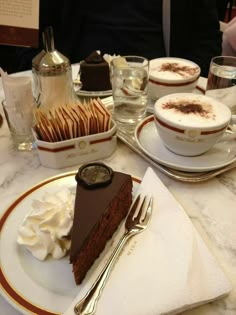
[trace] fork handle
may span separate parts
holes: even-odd
[[[87,293],[84,298],[75,305],[74,310],[75,314],[78,315],[89,315],[94,314],[96,309],[97,303],[101,295],[103,288],[104,288],[110,274],[113,266],[117,259],[126,242],[133,234],[132,232],[128,231],[124,233],[124,234],[121,238],[110,257],[105,266],[95,281],[91,288]]]

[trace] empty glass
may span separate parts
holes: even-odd
[[[6,119],[13,141],[14,146],[17,150],[22,151],[31,151],[35,147],[34,142],[32,131],[31,129],[33,124],[33,103],[31,102],[27,103],[25,102],[16,106],[10,105],[4,100],[2,103],[3,108]]]

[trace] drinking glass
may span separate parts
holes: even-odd
[[[122,57],[118,57],[113,59],[111,63],[111,79],[113,95],[113,100],[114,104],[113,109],[113,116],[119,128],[133,129],[140,120],[144,117],[146,113],[147,103],[148,98],[147,94],[149,63],[147,59],[143,57],[139,56],[126,56]]]
[[[206,95],[214,98],[220,101],[228,106],[231,110],[232,114],[236,114],[236,57],[226,56],[217,56],[211,60],[208,78],[206,91]]]
[[[31,129],[33,124],[33,107],[32,103],[28,104],[17,104],[21,106],[17,106],[8,105],[6,101],[3,99],[2,104],[3,109],[9,129],[13,140],[14,146],[18,151],[31,151],[35,146],[32,131]]]

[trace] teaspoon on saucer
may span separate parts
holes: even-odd
[[[137,144],[135,140],[133,135],[127,134],[126,133],[119,130],[117,133],[118,138],[134,151],[147,161],[153,166],[155,167],[163,173],[172,178],[183,182],[188,182],[195,183],[205,181],[232,169],[236,167],[236,162],[230,164],[218,169],[210,171],[198,172],[188,172],[175,170],[169,167],[160,164],[153,160],[140,149]]]

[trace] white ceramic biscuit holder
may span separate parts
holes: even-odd
[[[72,139],[62,141],[54,142],[48,142],[40,140],[33,129],[33,133],[38,152],[40,162],[43,166],[51,168],[58,169],[80,164],[90,162],[104,158],[110,156],[115,150],[117,142],[117,135],[116,137],[117,125],[113,120],[111,127],[108,131],[91,135],[84,136]]]

